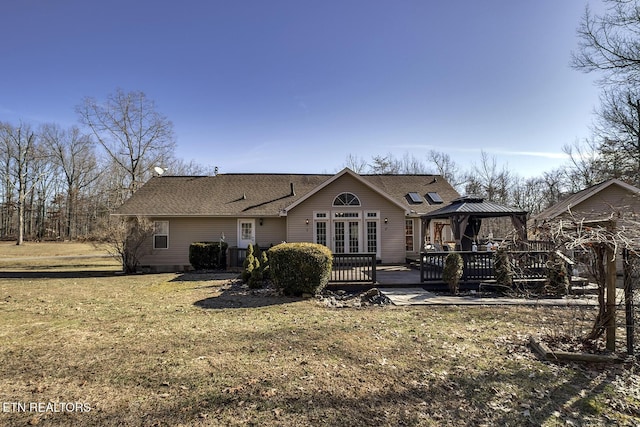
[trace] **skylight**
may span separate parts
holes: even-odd
[[[419,204],[417,203],[422,203],[422,198],[419,193],[415,192],[409,192],[407,195],[411,201],[413,203]]]
[[[441,204],[445,202],[437,192],[428,192],[427,195],[427,197],[430,203],[433,204]]]

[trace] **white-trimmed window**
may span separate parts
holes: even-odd
[[[413,252],[414,250],[414,220],[412,219],[406,219],[405,222],[405,250],[409,252]]]
[[[333,206],[337,207],[342,206],[361,206],[360,199],[354,194],[349,192],[345,192],[340,194],[335,198],[333,202]]]
[[[329,212],[314,212],[314,242],[328,247],[328,226]]]
[[[153,248],[155,249],[168,249],[169,225],[169,221],[154,221]]]
[[[364,214],[365,221],[366,245],[366,252],[371,253],[375,253],[379,256],[379,249],[378,245],[379,235],[378,237],[379,229],[379,218],[380,216],[379,211],[365,211]]]

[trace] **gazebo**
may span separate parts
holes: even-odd
[[[449,205],[422,216],[423,230],[428,230],[431,220],[436,219],[449,219],[456,244],[456,250],[471,251],[473,243],[477,237],[483,218],[506,217],[510,217],[521,242],[526,242],[527,238],[526,226],[528,213],[519,209],[508,207],[492,202],[486,201],[482,197],[464,196],[452,201]]]

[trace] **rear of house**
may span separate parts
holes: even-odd
[[[334,175],[288,174],[223,174],[207,177],[154,177],[113,214],[120,216],[142,216],[154,221],[155,233],[148,243],[141,262],[143,269],[151,271],[182,271],[190,268],[188,257],[189,244],[199,241],[224,241],[231,247],[245,248],[250,244],[268,247],[284,242],[313,242],[325,245],[335,253],[375,253],[380,263],[402,263],[408,257],[415,257],[424,243],[432,238],[434,230],[422,230],[420,216],[460,196],[453,187],[438,175],[359,175],[347,168]]]

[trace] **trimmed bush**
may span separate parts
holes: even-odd
[[[270,276],[275,286],[282,290],[285,294],[300,296],[304,294],[316,295],[326,287],[331,274],[333,258],[331,251],[324,245],[309,243],[283,243],[271,248],[268,252]]]
[[[247,248],[245,260],[243,262],[243,270],[241,276],[241,278],[244,283],[248,283],[249,280],[252,274],[252,272],[255,267],[254,247],[250,243]]]
[[[253,259],[251,271],[248,280],[248,284],[249,288],[253,289],[257,289],[262,288],[263,282],[263,275],[261,266],[258,258],[254,256]]]
[[[267,251],[263,251],[261,254],[260,263],[260,267],[262,274],[264,280],[269,280],[270,278],[270,270],[268,256]]]
[[[463,274],[463,270],[464,266],[463,260],[460,254],[456,252],[452,252],[447,255],[444,262],[444,266],[442,276],[443,279],[448,286],[451,293],[456,295],[458,292],[458,285],[461,278]]]
[[[207,269],[226,269],[226,254],[228,245],[224,242],[220,243],[221,242],[193,242],[189,248],[189,261],[195,270]]]

